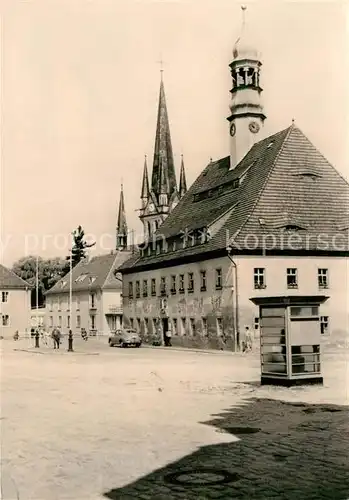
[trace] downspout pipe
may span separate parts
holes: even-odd
[[[228,257],[232,264],[234,268],[234,276],[235,308],[235,324],[236,340],[236,344],[237,350],[240,350],[240,335],[239,316],[239,312],[238,291],[238,278],[237,265],[235,261],[233,259],[230,252],[232,251],[232,247],[228,246],[227,251]]]

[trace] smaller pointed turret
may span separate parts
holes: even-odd
[[[144,208],[145,207],[149,197],[150,192],[149,187],[148,169],[147,166],[147,156],[145,155],[142,184],[141,195],[142,208]]]
[[[183,156],[182,154],[181,163],[180,175],[179,188],[179,197],[182,198],[187,191],[186,177],[185,172]]]
[[[124,198],[123,188],[123,184],[121,184],[121,188],[119,206],[116,233],[116,249],[120,250],[127,248],[127,236],[128,232],[126,218]]]

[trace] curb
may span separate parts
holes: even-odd
[[[177,347],[171,346],[172,347],[158,346],[154,346],[150,345],[142,344],[142,347],[145,348],[157,350],[166,350],[168,351],[187,352],[203,353],[208,354],[220,354],[239,355],[243,354],[239,352],[235,352],[227,350],[213,350],[215,349],[209,350],[205,349],[181,347]],[[252,355],[255,353],[251,353]]]

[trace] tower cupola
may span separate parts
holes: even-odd
[[[250,27],[248,27],[245,19],[246,7],[242,6],[242,13],[243,15],[241,33],[234,46],[233,51],[233,59],[230,65],[232,80],[230,107],[231,114],[228,118],[229,123],[230,141],[230,168],[234,169],[251,148],[255,142],[260,141],[261,131],[265,118],[261,96],[262,89],[260,85],[260,69],[262,65],[259,52],[253,41],[254,37]]]

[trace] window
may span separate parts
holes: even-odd
[[[148,318],[144,318],[144,333],[147,334],[148,334],[149,330],[149,320]]]
[[[184,293],[184,274],[180,274],[179,277],[179,293]]]
[[[95,324],[95,315],[90,315],[90,320],[91,330],[95,330],[96,325]]]
[[[320,319],[320,328],[321,334],[328,334],[329,318],[328,316],[321,316]]]
[[[222,336],[223,334],[223,325],[222,318],[217,318],[217,334],[218,336]]]
[[[76,310],[80,310],[80,298],[78,295],[76,298]]]
[[[48,299],[47,303],[48,307],[48,311],[52,312],[53,310],[53,303],[51,299]]]
[[[152,296],[156,296],[156,279],[154,278],[152,279],[151,280],[151,294]]]
[[[128,292],[129,298],[131,298],[132,300],[133,296],[133,283],[131,282],[129,282],[129,294]]]
[[[287,288],[292,289],[294,288],[298,288],[297,273],[297,269],[295,268],[287,268]]]
[[[259,330],[259,317],[255,317],[254,322],[254,328],[255,330]]]
[[[173,318],[172,320],[173,330],[174,335],[178,335],[178,327],[177,318]]]
[[[204,317],[202,319],[202,324],[203,334],[207,335],[208,331],[207,324],[207,319],[208,318]]]
[[[4,303],[8,301],[8,297],[9,293],[10,292],[4,291],[2,293],[2,302]]]
[[[140,298],[140,281],[136,281],[135,286],[135,294],[136,298]]]
[[[134,326],[134,322],[133,318],[129,318],[131,319],[129,320],[130,322],[130,326],[132,330]]]
[[[196,327],[195,320],[194,318],[190,318],[190,322],[191,334],[194,336],[196,336]]]
[[[174,240],[172,244],[172,251],[176,251],[176,240]]]
[[[165,296],[166,294],[166,277],[161,277],[160,284],[160,294],[161,296]]]
[[[321,289],[327,289],[328,287],[328,269],[320,268],[318,270],[318,287]]]
[[[192,273],[188,273],[188,292],[193,293],[194,291],[194,274]]]
[[[68,315],[67,318],[67,328],[70,329],[70,315]]]
[[[2,326],[9,326],[10,324],[9,319],[9,315],[6,314],[2,316]]]
[[[140,318],[137,318],[136,320],[137,324],[136,327],[138,332],[142,331],[141,330],[141,322]]]
[[[143,280],[143,297],[147,297],[148,293],[148,284],[147,280]]]
[[[200,271],[200,290],[202,291],[206,291],[206,271]]]
[[[50,316],[50,327],[52,328],[54,325],[53,320],[53,316]]]
[[[185,335],[186,333],[186,319],[187,318],[183,317],[181,319],[181,324],[182,334]]]
[[[92,276],[94,277],[90,276],[89,279],[89,284],[93,284],[95,282],[96,278],[97,277]]]
[[[78,278],[74,281],[78,283],[79,282],[83,282],[87,275],[88,277],[88,274],[86,273],[84,273],[79,276],[78,277]]]
[[[81,317],[82,316],[78,315],[76,317],[76,327],[79,328],[81,327]]]
[[[254,268],[254,288],[257,289],[262,289],[266,288],[265,279],[265,269],[263,268]]]
[[[62,316],[59,316],[58,319],[58,325],[61,329],[62,327]]]
[[[95,293],[91,293],[90,296],[90,308],[95,309],[96,307],[95,297]]]
[[[57,297],[58,311],[62,310],[61,309],[61,301],[60,297]]]
[[[173,275],[171,277],[171,294],[174,295],[176,294],[176,277],[177,276]]]
[[[222,289],[222,269],[218,268],[220,269],[216,269],[216,290],[218,290]]]

